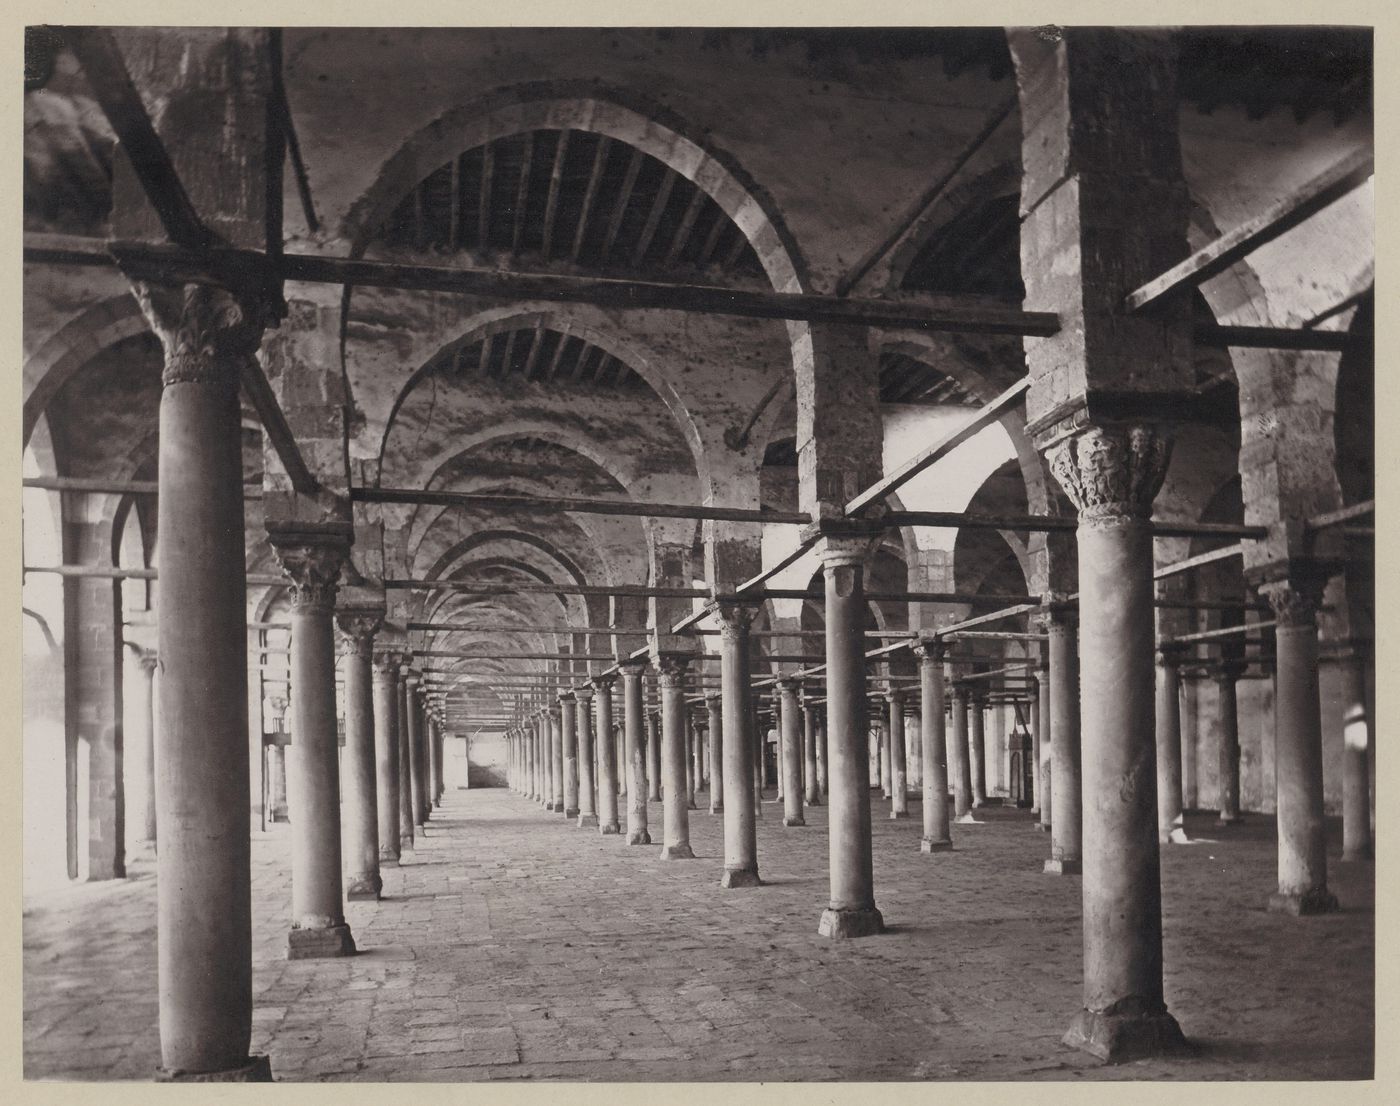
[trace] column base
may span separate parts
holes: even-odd
[[[676,845],[663,845],[660,854],[660,859],[669,860],[696,859],[689,843]]]
[[[818,806],[822,805],[819,797],[811,796],[804,799],[807,806]]]
[[[738,888],[760,886],[761,881],[756,870],[752,869],[730,869],[726,868],[721,877],[720,884],[721,888]]]
[[[823,913],[819,923],[818,932],[820,936],[832,938],[856,938],[884,933],[883,918],[878,908],[840,909],[828,907]]]
[[[620,826],[618,822],[602,823],[599,828],[601,835],[619,835],[621,831]]]
[[[1223,814],[1215,821],[1214,825],[1218,827],[1225,827],[1237,825],[1243,822],[1242,816],[1238,814],[1228,815]]]
[[[652,839],[647,829],[636,830],[628,834],[627,845],[648,845],[652,844]]]
[[[294,928],[289,931],[288,942],[288,960],[317,958],[331,958],[354,955],[357,950],[348,925],[342,924],[333,926],[316,928]]]
[[[952,841],[948,839],[939,839],[927,837],[922,837],[920,843],[920,851],[923,853],[931,853],[951,850],[954,847]]]
[[[970,825],[976,825],[985,824],[983,820],[976,819],[971,812],[970,812],[955,819],[955,824]]]
[[[800,815],[796,816],[785,816],[783,820],[783,825],[791,827],[805,826],[807,824],[803,816]]]
[[[595,828],[599,826],[599,820],[596,814],[579,814],[577,822],[578,828]]]
[[[251,1055],[245,1065],[234,1068],[211,1072],[193,1072],[173,1071],[163,1068],[157,1068],[155,1078],[156,1083],[265,1082],[274,1082],[268,1057],[264,1055]]]
[[[1307,916],[1324,914],[1340,911],[1339,901],[1325,886],[1299,894],[1278,892],[1270,896],[1268,906],[1269,912],[1284,913],[1296,916]]]
[[[290,818],[286,812],[274,811],[269,817],[269,821],[273,823],[286,824],[290,822]]]
[[[378,873],[355,878],[347,885],[346,898],[350,901],[379,901],[382,889],[382,880]]]
[[[399,866],[399,856],[390,854],[380,854],[379,863],[381,869],[388,867],[392,868]]]
[[[556,805],[551,801],[550,801],[543,804],[544,808],[547,812],[554,812],[556,809]]]
[[[1053,858],[1045,860],[1043,870],[1045,874],[1068,875],[1082,875],[1082,859]]]
[[[1041,822],[1036,824],[1036,827],[1039,831],[1049,833],[1052,829],[1051,825]]]
[[[1062,1040],[1064,1044],[1087,1052],[1111,1064],[1188,1051],[1188,1047],[1178,1023],[1163,1007],[1150,1011],[1139,1009],[1143,1004],[1138,1000],[1129,999],[1115,1004],[1115,1008],[1129,1007],[1122,1012],[1081,1010]]]
[[[1373,848],[1369,845],[1349,850],[1344,849],[1341,859],[1345,862],[1357,861],[1368,862],[1374,859]]]
[[[574,808],[570,809],[566,808],[563,815],[568,818],[576,818],[579,814],[579,808]]]
[[[709,809],[709,814],[714,815],[723,814],[723,802],[718,803],[712,803]]]
[[[1179,845],[1192,844],[1192,840],[1187,836],[1184,828],[1176,827],[1171,830],[1167,835],[1159,835],[1159,844],[1175,844]]]
[[[891,820],[907,820],[910,816],[907,810],[900,811],[892,809],[889,816]]]

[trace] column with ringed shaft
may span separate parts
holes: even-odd
[[[338,621],[349,648],[346,660],[345,681],[346,740],[344,757],[345,777],[343,786],[344,820],[347,839],[346,899],[378,901],[381,889],[375,726],[376,718],[372,671],[373,638],[383,625],[383,610],[351,610],[338,611]]]
[[[1240,810],[1240,749],[1239,745],[1236,685],[1244,670],[1244,663],[1228,655],[1212,672],[1217,685],[1219,741],[1219,816],[1215,825],[1222,827],[1238,824],[1242,820]]]
[[[948,794],[947,744],[945,724],[943,664],[944,648],[941,640],[933,636],[920,639],[914,650],[919,663],[921,702],[920,706],[923,780],[923,831],[920,843],[920,852],[929,853],[946,851],[952,848]]]
[[[421,673],[411,670],[405,676],[405,703],[407,714],[407,728],[406,732],[409,769],[409,804],[410,816],[415,827],[421,830],[424,824],[426,781],[424,758],[424,744],[422,736],[423,718],[421,697],[422,677]]]
[[[661,724],[661,768],[663,780],[663,841],[660,857],[665,860],[694,859],[689,838],[685,775],[686,770],[684,740],[685,713],[684,690],[685,675],[690,659],[686,654],[662,653],[656,657],[662,701]]]
[[[591,681],[596,693],[595,700],[597,713],[595,746],[597,751],[598,783],[598,818],[600,834],[612,835],[621,833],[618,809],[617,769],[611,691],[615,678],[611,676],[599,676]]]
[[[708,745],[710,777],[710,799],[709,812],[713,815],[723,813],[724,805],[723,801],[724,791],[723,756],[724,742],[722,708],[722,696],[711,695],[705,699],[708,716]]]
[[[627,844],[632,845],[648,845],[652,843],[648,827],[648,818],[645,751],[644,744],[643,663],[623,663],[620,667],[623,684],[624,731],[625,745],[625,770],[630,776],[627,791]]]
[[[647,738],[646,749],[647,771],[647,801],[661,801],[661,753],[660,716],[659,712],[647,712]]]
[[[1057,597],[1044,617],[1050,668],[1051,792],[1055,796],[1054,815],[1051,824],[1051,857],[1045,861],[1044,871],[1051,874],[1080,874],[1083,869],[1083,795],[1088,794],[1083,784],[1080,721],[1080,680],[1077,623],[1069,602]]]
[[[354,941],[344,919],[341,879],[339,756],[337,742],[333,610],[339,578],[354,532],[350,523],[268,522],[269,542],[291,582],[291,667],[293,750],[298,769],[293,778],[292,924],[288,937],[289,959],[345,956],[355,953]]]
[[[1343,861],[1372,860],[1373,850],[1370,820],[1370,769],[1369,765],[1370,721],[1367,712],[1365,685],[1366,658],[1371,643],[1361,639],[1351,639],[1339,660],[1340,689],[1343,713]]]
[[[376,816],[380,868],[388,866],[398,867],[400,858],[400,844],[398,826],[399,765],[397,699],[397,680],[400,656],[396,651],[385,650],[374,653],[372,692],[374,719],[374,750],[376,781]]]
[[[1278,855],[1278,887],[1269,900],[1269,910],[1300,915],[1328,913],[1339,909],[1337,898],[1328,890],[1323,790],[1321,713],[1318,674],[1318,642],[1316,614],[1326,582],[1326,573],[1314,565],[1289,565],[1289,577],[1260,586],[1274,611],[1277,684],[1275,707],[1275,765],[1277,793]]]
[[[780,725],[780,739],[782,751],[784,826],[806,826],[803,808],[803,791],[801,779],[802,749],[801,719],[798,700],[800,680],[784,678],[777,681],[781,702]]]
[[[821,936],[851,938],[883,932],[884,922],[874,898],[865,687],[866,683],[863,628],[867,612],[864,591],[864,570],[881,536],[877,525],[826,521],[814,527],[821,535],[816,544],[824,573],[829,742],[829,852],[830,902],[817,927]]]
[[[1157,651],[1156,690],[1157,694],[1156,727],[1158,824],[1159,844],[1188,844],[1184,824],[1182,773],[1182,747],[1179,668],[1180,654],[1177,648],[1164,643]]]
[[[152,651],[142,651],[137,659],[142,675],[142,701],[138,710],[143,751],[146,792],[146,801],[143,822],[143,840],[153,845],[157,842],[155,749],[155,694],[154,677],[157,666],[157,654]]]
[[[717,786],[731,798],[723,807],[724,867],[720,882],[722,888],[759,886],[756,827],[756,803],[747,800],[754,792],[754,707],[750,677],[750,630],[755,611],[754,607],[730,601],[716,603],[716,617],[720,630],[722,782]]]
[[[242,370],[258,348],[263,329],[275,321],[280,303],[204,286],[135,285],[132,291],[164,350],[158,448],[161,615],[158,625],[160,743],[155,776],[156,816],[160,837],[157,859],[157,937],[161,1078],[177,1079],[193,1073],[204,1079],[271,1080],[267,1059],[249,1055],[252,1023],[252,943],[249,811],[251,790],[247,745],[245,535],[239,382]]]
[[[803,775],[805,791],[804,798],[807,806],[821,805],[821,791],[818,770],[818,754],[817,707],[806,700],[805,694],[801,708],[803,735]]]
[[[952,777],[955,819],[959,824],[978,824],[972,813],[972,789],[968,739],[968,694],[966,685],[955,680],[950,698],[952,729],[951,740],[947,744],[948,769]]]
[[[594,687],[590,682],[575,689],[579,785],[578,784],[579,808],[577,822],[578,828],[594,828],[599,826],[594,780],[594,764],[593,709]]]
[[[573,692],[565,692],[559,696],[560,723],[563,747],[564,795],[564,816],[571,819],[577,819],[579,811],[578,741],[577,736],[577,704]]]
[[[891,802],[890,819],[904,819],[908,817],[908,787],[904,724],[904,697],[902,692],[892,690],[887,696],[890,760]]]
[[[561,721],[561,707],[556,701],[547,708],[544,713],[546,735],[549,741],[552,767],[554,811],[562,815],[566,814],[565,793],[565,761]]]
[[[407,665],[410,654],[405,654],[403,664],[399,667],[396,685],[396,704],[399,762],[399,776],[398,809],[400,854],[413,851],[415,844],[415,821],[412,800],[412,780],[410,753],[410,722],[409,677],[411,671]]]

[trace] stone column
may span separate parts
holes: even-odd
[[[803,810],[803,790],[801,780],[802,746],[801,722],[798,703],[799,681],[794,679],[780,679],[778,685],[781,702],[781,724],[780,739],[782,751],[783,775],[784,826],[806,826]]]
[[[400,657],[396,652],[382,652],[374,655],[372,698],[373,702],[377,807],[377,836],[380,868],[399,865],[400,843],[398,827],[399,765],[399,739],[397,709],[397,686]]]
[[[545,725],[551,753],[554,811],[562,815],[566,813],[564,767],[564,751],[559,707],[557,703],[545,710]]]
[[[695,765],[695,748],[697,740],[697,736],[693,713],[688,707],[685,714],[685,772],[687,809],[692,810],[697,809],[695,801],[695,794],[698,786],[696,778]]]
[[[657,659],[662,703],[661,768],[664,782],[663,803],[663,844],[660,855],[663,860],[694,859],[689,840],[685,784],[684,730],[685,723],[684,678],[689,659],[686,655],[662,654]]]
[[[867,613],[863,582],[864,567],[877,537],[873,533],[822,539],[817,546],[824,571],[829,739],[829,841],[830,903],[819,924],[819,935],[830,937],[857,937],[883,932],[883,920],[874,898],[868,759],[866,753],[864,622]]]
[[[945,723],[943,665],[943,645],[937,638],[921,640],[913,649],[919,661],[921,701],[920,713],[923,774],[923,831],[920,844],[921,851],[927,853],[945,851],[952,848],[949,823],[947,748]]]
[[[1040,707],[1040,695],[1041,679],[1037,676],[1030,679],[1027,690],[1030,697],[1029,714],[1031,737],[1031,754],[1032,758],[1030,776],[1032,788],[1031,813],[1037,816],[1039,822],[1042,786],[1040,778],[1040,767],[1042,752],[1042,717]]]
[[[754,744],[757,727],[752,725],[754,710],[750,677],[750,629],[755,608],[730,602],[718,604],[717,615],[720,631],[720,654],[723,748],[721,793],[727,792],[732,799],[723,807],[724,851],[724,869],[720,883],[722,888],[759,886],[756,828],[757,802],[744,801],[754,790]]]
[[[1053,744],[1055,737],[1053,730],[1053,684],[1050,669],[1048,641],[1042,645],[1038,708],[1041,726],[1037,765],[1039,792],[1039,828],[1044,832],[1051,833],[1053,818]]]
[[[426,801],[426,766],[424,762],[423,717],[421,698],[422,679],[418,672],[409,672],[406,681],[406,700],[408,724],[407,730],[409,762],[410,806],[411,816],[416,827],[423,827]]]
[[[1181,1047],[1181,1030],[1163,1002],[1160,873],[1156,820],[1153,670],[1155,629],[1151,509],[1169,464],[1170,440],[1153,426],[1089,427],[1050,443],[1046,451],[1053,473],[1079,510],[1078,547],[1083,756],[1083,884],[1084,1006],[1064,1040],[1111,1061]],[[1055,829],[1070,821],[1066,788],[1055,782]],[[1058,704],[1052,728],[1056,747],[1062,743],[1060,720],[1069,713]],[[1051,625],[1052,680],[1055,676],[1056,633]],[[1057,679],[1051,703],[1064,698]]]
[[[598,816],[600,833],[604,835],[620,834],[621,830],[619,821],[616,752],[612,711],[611,689],[615,680],[610,675],[591,680],[596,691],[598,771]]]
[[[645,751],[644,744],[644,713],[642,680],[645,667],[643,663],[628,663],[620,666],[623,682],[625,757],[626,772],[631,776],[628,788],[627,841],[628,845],[648,845],[652,843],[648,827],[648,818]]]
[[[247,732],[247,643],[242,452],[238,390],[241,369],[253,355],[273,308],[207,285],[173,287],[135,285],[136,298],[165,351],[160,403],[158,453],[161,617],[158,622],[160,756],[156,771],[157,821],[160,831],[156,879],[159,1016],[162,1070],[169,1077],[198,1072],[206,1078],[271,1079],[266,1057],[249,1057],[252,1011],[252,947],[249,812],[251,793]]]
[[[1326,580],[1321,573],[1305,568],[1288,580],[1270,583],[1260,587],[1272,606],[1277,624],[1275,629],[1277,688],[1275,707],[1275,757],[1277,792],[1278,851],[1278,889],[1269,902],[1269,909],[1302,916],[1338,910],[1337,898],[1328,890],[1323,795],[1321,729],[1316,612]]]
[[[590,684],[576,690],[579,781],[579,812],[577,824],[579,828],[599,827],[594,779],[593,701],[595,688]]]
[[[1365,643],[1352,642],[1339,660],[1340,690],[1343,712],[1343,861],[1373,859],[1373,848],[1370,823],[1370,782],[1369,759],[1370,729],[1365,696]]]
[[[344,783],[345,829],[348,841],[346,898],[350,900],[379,900],[382,887],[379,865],[379,846],[374,707],[371,668],[373,639],[384,621],[380,612],[342,611],[337,618],[348,645],[345,670],[346,743],[345,750],[346,777]]]
[[[567,692],[559,696],[563,750],[564,796],[564,817],[577,819],[579,812],[578,742],[577,737],[577,704],[573,694]]]
[[[906,697],[904,713],[904,731],[907,753],[907,781],[909,788],[917,794],[921,791],[923,775],[922,766],[921,718],[919,710],[913,708]]]
[[[985,739],[985,700],[979,687],[969,690],[967,705],[969,724],[970,777],[972,792],[972,804],[974,808],[986,806]]]
[[[1083,870],[1083,795],[1080,719],[1080,674],[1075,619],[1071,610],[1062,605],[1051,610],[1043,619],[1047,636],[1046,649],[1050,667],[1050,717],[1051,791],[1054,796],[1054,816],[1051,823],[1051,857],[1044,862],[1044,872],[1061,875],[1081,874]]]
[[[286,745],[279,742],[268,746],[269,784],[269,819],[274,823],[287,823],[290,819],[287,798]]]
[[[659,713],[653,712],[647,715],[647,745],[646,749],[647,767],[647,801],[661,801],[661,746]]]
[[[146,801],[143,822],[143,839],[154,846],[157,841],[155,745],[155,697],[154,676],[157,665],[157,653],[144,650],[140,655],[138,661],[143,677],[141,684],[142,697],[137,713],[141,729],[139,739],[143,752],[146,795]]]
[[[824,795],[829,795],[829,783],[828,770],[829,750],[827,716],[824,706],[819,712],[817,722],[817,743],[816,747],[817,763],[817,774],[820,792]]]
[[[693,763],[693,793],[704,791],[704,771],[703,750],[704,742],[700,728],[696,724],[692,713],[691,718],[691,727]]]
[[[412,779],[410,753],[410,694],[408,678],[411,670],[400,666],[396,693],[398,722],[399,778],[398,804],[400,855],[406,851],[413,851],[415,843],[415,820],[412,799]]]
[[[334,645],[332,635],[333,607],[341,568],[348,555],[352,534],[351,524],[268,524],[269,541],[291,583],[291,647],[290,667],[293,752],[298,769],[293,778],[292,926],[288,938],[288,959],[346,956],[355,953],[354,941],[343,917]]]
[[[540,799],[546,811],[555,811],[555,782],[554,778],[555,764],[552,745],[549,736],[547,714],[541,710],[536,713],[533,723],[540,757],[542,786]]]
[[[529,728],[525,727],[518,731],[518,739],[521,745],[524,767],[524,794],[527,799],[535,800],[537,793],[537,766],[534,745]]]
[[[1179,656],[1173,648],[1158,649],[1156,676],[1156,735],[1158,838],[1162,844],[1183,844],[1189,842],[1185,832],[1182,790],[1182,759]]]
[[[441,776],[441,765],[439,756],[442,738],[440,727],[436,717],[429,713],[425,727],[428,750],[428,805],[429,816],[432,808],[439,806],[442,791]]]
[[[904,727],[904,698],[902,692],[892,691],[887,695],[891,790],[890,819],[904,819],[909,817],[907,798],[908,792],[907,767]]]
[[[1197,673],[1191,672],[1184,676],[1181,686],[1181,732],[1182,766],[1181,779],[1183,811],[1198,810],[1198,776],[1197,765],[1199,736],[1198,693],[1199,684]]]
[[[1239,712],[1235,697],[1235,684],[1246,667],[1227,659],[1215,671],[1215,688],[1219,705],[1219,733],[1221,740],[1219,747],[1219,796],[1221,800],[1221,814],[1215,826],[1232,826],[1240,822],[1239,807]]]
[[[882,798],[890,800],[892,793],[891,770],[891,731],[886,717],[877,717],[875,721],[877,736],[876,762],[878,767]]]
[[[710,772],[710,814],[715,815],[723,813],[724,776],[723,761],[723,751],[724,747],[722,713],[722,697],[713,695],[706,698],[708,717]]]
[[[965,685],[955,682],[951,696],[952,740],[947,744],[948,770],[952,777],[956,821],[961,824],[978,824],[972,813],[972,781],[969,757],[968,730],[968,698]]]
[[[803,750],[804,761],[803,772],[806,805],[810,806],[821,805],[821,794],[817,763],[817,707],[804,702],[802,706]]]

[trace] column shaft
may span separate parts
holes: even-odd
[[[1182,754],[1179,670],[1175,656],[1166,657],[1159,653],[1156,675],[1156,732],[1158,835],[1160,843],[1186,843],[1182,789]]]
[[[801,721],[798,702],[798,683],[784,680],[779,683],[781,702],[781,729],[780,738],[783,755],[784,789],[784,826],[805,826],[801,777],[802,749]]]
[[[579,813],[579,788],[577,722],[577,705],[573,694],[566,694],[560,697],[561,730],[563,746],[564,796],[564,816],[575,820]]]
[[[817,762],[817,712],[815,707],[804,703],[802,707],[803,742],[803,774],[805,789],[805,801],[808,806],[821,805],[821,793]]]
[[[970,777],[973,807],[980,807],[986,805],[985,740],[985,703],[979,692],[969,696],[967,706],[969,721]]]
[[[345,826],[348,842],[346,895],[348,899],[378,900],[382,886],[379,868],[379,850],[374,712],[371,660],[373,633],[378,629],[379,619],[369,619],[362,625],[355,620],[343,621],[351,648],[346,657],[345,678],[346,734],[344,796]]]
[[[723,791],[732,797],[723,809],[724,847],[724,869],[721,879],[721,887],[746,887],[759,885],[756,828],[757,803],[743,801],[754,789],[754,756],[756,729],[752,724],[754,709],[750,679],[750,627],[753,615],[753,608],[729,605],[720,607],[720,659],[723,748],[722,759]]]
[[[925,644],[916,647],[920,668],[922,761],[923,765],[923,830],[920,847],[926,854],[951,849],[946,733],[942,653],[941,646]]]
[[[550,744],[552,769],[553,799],[553,810],[563,816],[565,812],[564,750],[559,711],[557,706],[546,710],[544,717],[545,730]]]
[[[616,754],[611,692],[613,679],[594,680],[596,690],[598,771],[598,816],[600,833],[606,835],[620,834]]]
[[[372,692],[374,725],[377,813],[377,834],[380,867],[399,865],[400,845],[398,827],[399,761],[396,692],[398,664],[396,654],[375,657]]]
[[[1066,614],[1057,612],[1047,619],[1047,651],[1050,659],[1051,749],[1051,790],[1055,797],[1054,814],[1051,825],[1051,857],[1045,863],[1045,871],[1056,874],[1080,874],[1083,866],[1083,795],[1087,794],[1081,777],[1082,769],[1079,690],[1080,684],[1079,662],[1074,620]]]
[[[647,845],[652,843],[648,825],[645,743],[644,738],[643,665],[627,665],[622,667],[624,711],[625,763],[630,778],[628,787],[627,840],[628,845]]]
[[[420,827],[424,824],[424,816],[426,789],[426,779],[424,759],[423,718],[420,694],[421,680],[415,674],[408,679],[406,703],[408,722],[408,743],[410,781],[410,813],[415,826]]]
[[[1366,706],[1364,657],[1352,650],[1341,659],[1340,669],[1343,718],[1343,860],[1369,860],[1373,855],[1369,810],[1370,777],[1369,764],[1370,726]]]
[[[722,697],[712,696],[706,700],[708,715],[708,747],[710,762],[710,813],[713,815],[723,813],[724,779],[723,754],[724,744],[722,706]]]
[[[864,551],[825,549],[824,556],[829,743],[829,842],[830,904],[820,920],[819,934],[830,937],[856,937],[883,931],[883,920],[874,900],[865,691],[864,622],[867,615],[863,583]]]
[[[968,705],[967,694],[962,685],[955,684],[951,697],[952,738],[947,747],[949,772],[952,776],[955,806],[955,817],[958,822],[969,823],[974,821],[972,814],[972,790],[968,740]]]
[[[684,675],[689,658],[664,655],[658,661],[662,705],[661,768],[663,780],[663,846],[660,854],[662,859],[692,859],[693,854],[689,841],[685,780],[684,728],[685,724]]]
[[[1052,827],[1054,782],[1053,777],[1053,681],[1050,673],[1048,643],[1042,646],[1044,659],[1039,681],[1039,714],[1041,721],[1039,751],[1037,764],[1039,795],[1040,830],[1050,832]]]
[[[579,767],[579,804],[578,827],[583,828],[597,827],[599,823],[594,782],[593,698],[595,690],[590,686],[576,691],[577,705],[578,759]]]
[[[415,823],[412,790],[410,719],[410,689],[407,671],[401,670],[397,684],[398,743],[399,753],[399,796],[398,801],[400,854],[415,849]]]
[[[661,746],[659,714],[653,711],[647,715],[646,759],[647,763],[647,797],[649,801],[661,801]]]
[[[888,707],[888,723],[890,758],[891,804],[890,818],[895,819],[908,818],[908,788],[903,701],[902,695],[893,694],[887,697]]]

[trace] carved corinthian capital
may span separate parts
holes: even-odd
[[[291,580],[291,602],[294,610],[314,610],[329,613],[333,610],[341,568],[349,556],[350,538],[348,525],[332,524],[315,527],[268,523],[269,541],[284,571]]]
[[[162,379],[164,386],[183,383],[219,383],[236,386],[245,362],[257,352],[264,330],[278,322],[279,305],[267,295],[235,293],[223,288],[207,285],[165,285],[135,282],[132,289],[145,318],[162,343],[165,355]]]
[[[1171,437],[1163,428],[1142,424],[1124,425],[1094,426],[1050,446],[1046,454],[1053,474],[1078,509],[1081,524],[1119,524],[1136,519],[1150,519],[1153,501],[1165,478],[1171,455]]]
[[[1321,572],[1296,572],[1287,579],[1261,585],[1259,589],[1270,604],[1279,627],[1311,626],[1315,624],[1317,611],[1321,604],[1327,581]]]
[[[335,617],[348,646],[348,652],[352,655],[367,657],[371,656],[374,636],[378,633],[383,624],[383,616],[377,613],[364,611],[340,611]]]

